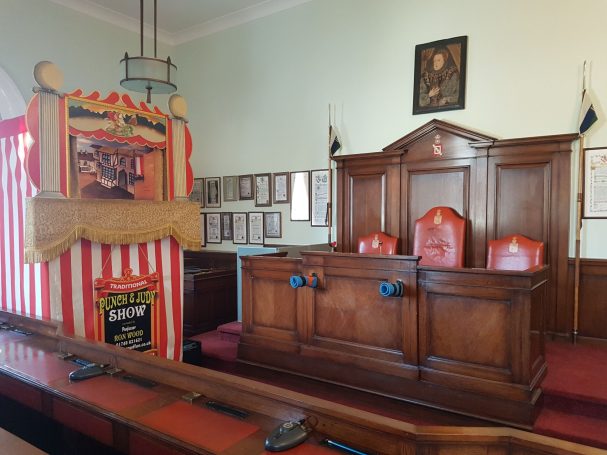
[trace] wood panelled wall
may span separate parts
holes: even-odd
[[[579,337],[607,340],[607,260],[601,259],[582,259],[580,267],[579,324]],[[564,309],[562,317],[566,322],[566,329],[562,331],[570,334],[573,322],[574,280],[574,260],[570,258],[569,263],[567,305]]]
[[[548,331],[565,333],[569,330],[567,317],[568,297],[567,290],[570,195],[570,158],[575,134],[499,140],[438,120],[433,120],[376,153],[334,157],[337,163],[338,252],[356,252],[357,237],[379,230],[400,238],[401,254],[412,254],[414,222],[434,206],[451,206],[468,221],[466,236],[466,267],[485,267],[487,241],[512,234],[521,234],[545,243],[546,263],[550,265],[550,279],[546,322]]]

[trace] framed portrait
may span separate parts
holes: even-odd
[[[607,148],[602,147],[584,149],[584,181],[583,214],[583,218],[607,218]]]
[[[205,204],[207,208],[217,208],[221,207],[221,177],[210,177],[205,179]]]
[[[264,216],[263,212],[249,212],[248,215],[249,244],[264,244],[264,230],[263,226]]]
[[[239,197],[240,200],[250,200],[254,199],[253,175],[249,174],[250,175],[241,175],[238,177]]]
[[[225,202],[232,201],[237,201],[239,196],[238,189],[238,176],[223,176],[223,198]]]
[[[204,208],[204,178],[194,178],[192,190],[189,196],[189,201],[195,202],[199,204],[201,208]]]
[[[310,221],[310,208],[309,185],[309,171],[290,172],[290,190],[291,198],[290,217],[291,221]]]
[[[206,239],[207,243],[222,243],[221,222],[221,218],[220,213],[205,213],[206,221]]]
[[[221,233],[222,240],[233,240],[232,214],[231,212],[221,212],[221,227],[222,235]]]
[[[255,174],[255,206],[260,207],[264,207],[271,206],[272,197],[271,186],[271,175],[268,173],[264,174]]]
[[[232,213],[233,239],[233,244],[248,244],[247,225],[247,213]]]
[[[413,114],[419,114],[450,110],[465,109],[465,91],[467,44],[467,36],[461,36],[427,43],[416,45],[415,52],[413,106]]]
[[[273,203],[275,204],[284,203],[288,203],[290,200],[289,183],[289,172],[282,172],[278,173],[273,173]]]
[[[282,238],[281,225],[281,212],[264,212],[264,234],[266,238]]]
[[[315,227],[328,226],[328,193],[330,190],[328,185],[329,175],[329,170],[325,169],[321,170],[311,170],[311,226]]]

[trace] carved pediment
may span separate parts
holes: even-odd
[[[405,160],[410,161],[425,160],[433,158],[453,159],[470,157],[478,154],[477,147],[471,147],[470,143],[481,143],[492,144],[495,138],[440,120],[434,119],[383,148],[383,152],[389,152],[400,151],[405,152]]]

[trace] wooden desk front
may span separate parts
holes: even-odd
[[[547,277],[547,268],[531,272],[417,267],[417,257],[362,255],[341,253],[303,252],[301,259],[257,257],[243,257],[243,332],[239,346],[239,359],[436,407],[530,428],[535,417],[535,405],[541,393],[538,386],[545,373],[543,334],[543,309]],[[377,292],[381,281],[403,281],[406,290],[402,297],[383,297]],[[291,275],[312,275],[318,276],[318,288],[292,289],[288,281]]]
[[[219,325],[234,321],[237,317],[237,302],[236,269],[195,269],[191,268],[184,271],[184,301],[183,328],[185,337],[197,335],[211,330],[215,330]]]

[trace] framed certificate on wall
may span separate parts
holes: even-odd
[[[330,190],[328,186],[329,171],[326,169],[322,170],[311,170],[311,226],[315,227],[322,226],[328,226],[328,195]]]
[[[207,208],[217,208],[221,207],[221,181],[220,177],[210,177],[205,179],[205,196],[206,194],[205,203]]]
[[[221,228],[221,219],[219,213],[206,213],[206,227],[207,243],[222,243]]]
[[[282,238],[281,217],[281,212],[264,212],[264,234],[266,238]]]
[[[239,191],[239,200],[252,200],[254,197],[254,188],[253,175],[240,175],[238,179]]]
[[[584,208],[583,212],[584,218],[607,218],[607,148],[589,148],[584,150],[584,196],[583,200]]]
[[[233,240],[233,227],[232,212],[221,212],[221,220],[222,240]]]
[[[287,203],[290,201],[289,194],[290,196],[289,187],[290,182],[289,179],[289,172],[283,172],[279,173],[273,173],[273,204]]]
[[[232,213],[233,227],[233,244],[248,244],[247,225],[247,213]]]
[[[269,173],[264,174],[255,174],[255,206],[260,207],[271,206],[271,177]]]
[[[263,244],[264,242],[263,220],[264,220],[263,212],[249,212],[248,215],[249,239],[249,244]]]
[[[223,193],[224,201],[237,201],[239,196],[238,187],[238,176],[223,176]]]

